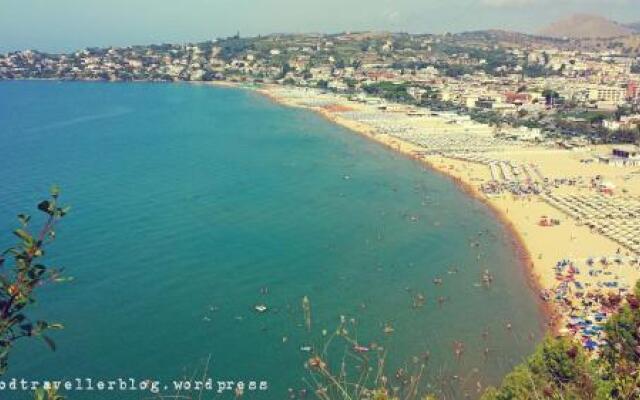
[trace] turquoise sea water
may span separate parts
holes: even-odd
[[[0,87],[0,245],[11,244],[15,213],[30,211],[54,181],[63,188],[63,199],[73,207],[48,255],[52,263],[65,266],[75,280],[69,284],[43,288],[35,314],[64,323],[67,328],[54,334],[59,350],[50,353],[42,342],[21,342],[11,355],[9,377],[52,379],[86,377],[105,379],[124,377],[170,380],[198,372],[210,356],[208,376],[226,380],[267,380],[270,388],[264,393],[247,393],[246,398],[288,399],[287,388],[305,389],[303,364],[309,355],[300,351],[300,345],[322,345],[321,329],[334,330],[342,314],[357,321],[349,326],[364,346],[376,342],[387,349],[390,377],[400,366],[412,364],[412,357],[430,353],[425,382],[462,398],[464,390],[475,396],[476,382],[493,383],[531,351],[542,334],[542,317],[510,239],[485,206],[465,194],[447,178],[427,170],[415,162],[330,123],[310,112],[282,107],[250,91],[190,85],[33,82],[1,82]],[[95,399],[148,398],[141,393],[83,393],[70,398]],[[300,304],[306,294],[312,305],[312,333],[307,333]],[[476,286],[486,268],[496,277],[490,290]],[[427,300],[423,308],[412,308],[412,296],[422,292]],[[464,353],[458,361],[454,355],[454,342],[464,342]],[[3,392],[1,399],[24,399],[24,394]],[[264,302],[270,311],[258,315],[252,306]],[[392,336],[382,333],[385,322],[396,328]],[[334,353],[342,354],[346,347],[340,343]],[[443,285],[432,284],[440,276]]]

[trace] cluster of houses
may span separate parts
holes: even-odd
[[[198,81],[223,80],[274,83],[318,87],[339,92],[356,93],[367,86],[386,82],[404,86],[406,92],[415,102],[425,104],[443,104],[468,110],[480,110],[520,118],[540,119],[555,113],[558,108],[601,111],[613,114],[622,109],[630,112],[600,121],[603,127],[611,131],[639,129],[640,114],[634,112],[640,103],[640,87],[639,60],[619,50],[588,51],[558,46],[554,47],[552,42],[528,42],[519,46],[509,43],[498,44],[481,39],[452,35],[403,35],[368,33],[336,35],[275,35],[253,38],[235,37],[196,44],[179,45],[171,44],[99,49],[86,49],[69,54],[47,54],[29,50],[0,55],[0,79],[52,78],[59,79]]]
[[[599,161],[610,165],[621,166],[640,166],[640,147],[635,145],[621,145],[613,147],[611,154],[599,156]]]

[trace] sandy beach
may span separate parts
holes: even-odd
[[[438,115],[408,106],[359,101],[310,89],[263,86],[258,92],[284,105],[314,110],[330,120],[415,159],[452,178],[469,193],[488,204],[511,231],[536,288],[550,317],[549,322],[555,332],[571,334],[594,350],[602,339],[600,329],[608,314],[613,311],[607,299],[613,296],[621,297],[632,288],[640,277],[638,262],[639,248],[633,238],[640,237],[640,168],[612,166],[596,161],[598,155],[609,153],[611,149],[604,146],[575,149],[562,149],[550,142],[536,143],[497,139],[493,128],[451,115]]]

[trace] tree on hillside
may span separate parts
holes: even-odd
[[[317,87],[323,89],[327,89],[328,87],[329,82],[326,80],[324,80],[320,79],[322,80],[318,80],[316,84]]]

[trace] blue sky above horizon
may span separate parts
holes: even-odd
[[[625,23],[640,21],[640,0],[320,0],[180,0],[171,2],[154,0],[0,0],[0,52],[24,49],[34,49],[53,52],[66,51],[92,46],[117,46],[169,42],[192,42],[233,35],[238,31],[244,36],[282,32],[315,32],[332,33],[345,31],[378,30],[424,33],[456,32],[492,28],[534,32],[554,20],[577,12],[597,14]]]

